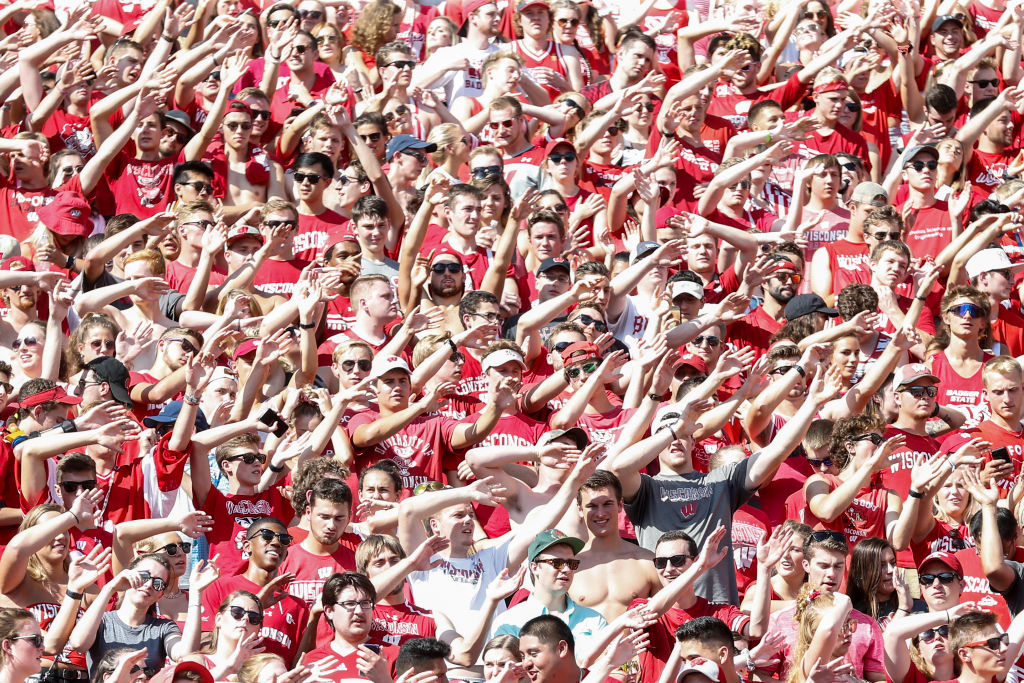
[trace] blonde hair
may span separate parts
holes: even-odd
[[[278,661],[287,667],[288,665],[282,657],[276,654],[267,652],[261,652],[253,655],[247,658],[243,663],[238,672],[238,680],[247,683],[255,683],[258,679],[263,669],[270,663],[274,661]]]
[[[444,147],[454,144],[465,135],[465,131],[460,125],[453,123],[445,123],[431,129],[427,139],[427,143],[432,143],[437,145],[437,150],[429,154],[435,164],[440,164],[447,158],[448,154]]]
[[[833,606],[834,601],[832,593],[824,593],[806,583],[802,588],[796,600],[796,610],[794,616],[794,620],[797,625],[797,639],[793,651],[793,656],[790,662],[790,669],[786,683],[803,683],[806,678],[803,669],[802,661],[818,629],[823,614]]]
[[[154,276],[162,277],[166,271],[166,262],[162,254],[158,251],[154,249],[144,249],[130,255],[124,260],[122,269],[132,263],[139,261],[145,262],[149,265]]]
[[[52,512],[61,513],[65,511],[62,506],[50,503],[38,505],[30,509],[19,526],[19,533],[35,526],[43,515]],[[42,563],[37,557],[37,553],[33,553],[27,560],[25,574],[36,583],[43,584],[50,582],[50,578]],[[64,565],[65,571],[70,564],[70,557],[66,555]]]

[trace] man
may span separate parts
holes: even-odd
[[[349,301],[355,313],[354,322],[342,331],[342,339],[346,337],[363,341],[370,345],[375,353],[380,351],[388,341],[388,336],[384,329],[398,318],[399,312],[395,291],[387,277],[380,274],[358,276],[349,286]],[[324,352],[323,344],[320,353]]]
[[[492,636],[507,634],[519,637],[521,625],[534,616],[552,613],[564,619],[572,632],[578,655],[581,659],[590,654],[597,641],[595,635],[609,624],[602,615],[593,609],[575,603],[568,594],[579,560],[574,558],[584,546],[584,541],[566,535],[556,529],[549,529],[539,533],[529,547],[527,557],[533,588],[528,597],[496,618],[492,625]]]
[[[501,13],[493,0],[470,0],[461,6],[465,17],[466,37],[457,45],[438,49],[423,65],[421,73],[433,75],[430,80],[415,84],[427,88],[444,88],[446,102],[453,103],[459,97],[476,97],[482,94],[483,88],[481,68],[486,57],[500,48],[491,40],[500,33]]]
[[[401,676],[411,670],[414,675],[428,672],[435,675],[437,683],[448,683],[446,658],[451,654],[451,647],[435,637],[409,639],[402,645],[395,662],[395,676]]]
[[[298,201],[299,229],[294,242],[294,256],[305,261],[312,261],[323,253],[326,246],[329,233],[345,222],[344,217],[326,207],[324,200],[324,192],[329,186],[334,176],[334,165],[326,155],[318,152],[299,154],[295,161],[294,185],[296,197]]]
[[[324,616],[333,631],[333,638],[329,643],[316,648],[307,654],[304,661],[308,665],[327,658],[333,658],[332,670],[328,679],[337,683],[360,678],[367,678],[375,683],[386,683],[391,680],[388,660],[365,645],[369,635],[373,607],[376,601],[376,589],[366,576],[353,572],[333,574],[325,583],[321,598]]]
[[[811,384],[806,398],[797,412],[779,432],[768,446],[737,464],[719,468],[708,474],[694,472],[692,460],[693,436],[697,421],[688,412],[675,422],[663,425],[651,436],[620,452],[608,469],[621,480],[627,514],[635,526],[640,545],[653,550],[662,534],[670,530],[684,530],[695,541],[708,539],[717,525],[723,524],[730,535],[732,514],[761,486],[769,481],[779,466],[800,442],[818,409],[834,396],[838,388],[818,377]],[[734,565],[731,561],[722,563],[699,579],[696,594],[714,602],[739,602]],[[655,477],[640,473],[657,456],[661,473]],[[698,490],[702,492],[699,498],[693,494]]]
[[[935,198],[938,169],[938,149],[932,145],[919,145],[910,149],[903,158],[903,170],[900,177],[907,188],[906,199],[895,206],[903,212],[912,210],[913,223],[909,225],[904,240],[915,256],[930,254],[937,255],[953,240],[952,222],[961,218],[951,216],[948,202]],[[890,196],[895,188],[890,187]]]
[[[813,80],[812,98],[815,104],[812,116],[818,125],[815,129],[808,132],[806,137],[800,144],[796,153],[805,159],[810,159],[818,155],[848,152],[865,161],[865,165],[870,169],[867,144],[862,135],[839,123],[839,117],[848,100],[849,85],[842,72],[832,66],[821,70]]]
[[[283,199],[275,198],[265,203],[259,213],[260,221],[259,228],[264,242],[271,245],[271,251],[266,261],[262,263],[256,271],[253,283],[255,288],[268,294],[290,297],[303,270],[309,263],[294,256],[294,241],[297,233],[299,216],[293,205]]]
[[[292,539],[287,528],[280,520],[269,516],[256,520],[246,531],[242,549],[249,557],[242,573],[235,575],[223,575],[203,592],[203,632],[214,631],[214,618],[223,599],[237,590],[246,590],[259,596],[264,608],[260,633],[265,650],[281,656],[287,661],[292,661],[297,653],[308,619],[309,607],[304,601],[287,592],[287,587],[293,576],[280,568],[286,559]]]
[[[830,305],[834,304],[835,298],[845,285],[855,281],[856,275],[867,265],[869,254],[869,247],[865,240],[864,221],[875,208],[885,207],[888,203],[888,196],[882,186],[872,182],[864,182],[857,185],[848,204],[850,214],[848,230],[845,236],[823,244],[821,249],[815,251],[810,264],[810,288]]]
[[[803,566],[807,574],[807,583],[823,592],[837,592],[844,581],[848,552],[843,534],[831,531],[815,531],[804,540],[804,553]],[[853,609],[848,617],[859,624],[852,635],[846,658],[854,667],[854,675],[866,681],[876,682],[885,681],[881,628],[873,618]],[[795,619],[796,606],[791,606],[773,613],[769,619],[768,632],[785,634],[786,643],[781,653],[781,677],[792,662],[793,650],[797,640],[799,626]]]
[[[185,327],[175,327],[165,330],[156,343],[157,351],[156,361],[144,372],[130,372],[128,382],[133,413],[137,421],[141,422],[144,418],[157,414],[167,401],[175,398],[185,388],[185,368],[203,345],[203,337],[197,332]],[[112,366],[111,361],[100,361],[101,367]]]
[[[387,143],[386,150],[386,159],[389,165],[387,177],[397,197],[402,198],[415,194],[417,189],[415,184],[419,179],[427,165],[427,159],[425,155],[436,151],[436,145],[419,139],[411,135],[402,135],[393,136]]]
[[[575,656],[575,644],[571,629],[560,619],[553,615],[541,615],[526,622],[520,630],[519,648],[523,655],[522,664],[532,683],[557,683],[582,680],[583,675]]]
[[[923,559],[918,568],[918,575],[922,598],[931,612],[941,612],[961,604],[964,585],[964,573],[961,563],[953,552],[933,552]],[[972,547],[969,552],[976,553]]]
[[[650,596],[659,590],[661,582],[653,563],[653,553],[622,538],[618,523],[623,511],[622,488],[616,476],[604,470],[598,470],[577,490],[576,509],[588,532],[587,544],[576,554],[580,564],[569,593],[577,603],[594,608],[609,621],[623,614],[633,600]]]
[[[174,206],[187,202],[196,201],[209,201],[213,196],[214,189],[213,184],[214,174],[209,165],[201,161],[188,161],[175,166],[172,180],[175,199]]]
[[[459,317],[459,305],[465,293],[467,276],[461,255],[447,244],[436,250],[433,257],[426,265],[429,270],[427,285],[426,301],[434,307],[442,309],[444,315],[443,328],[448,331],[459,331],[462,326]],[[409,294],[414,297],[421,295],[421,289]]]
[[[741,679],[736,670],[733,653],[735,648],[732,632],[728,625],[720,619],[713,616],[700,616],[683,623],[674,633],[682,661],[688,663],[701,659],[718,664],[720,672],[724,673],[724,679],[718,679],[716,683],[741,683]],[[649,680],[641,669],[642,680]]]
[[[984,612],[972,612],[956,619],[949,629],[948,647],[955,655],[956,661],[960,666],[960,675],[955,679],[960,683],[980,683],[993,680],[1004,673],[1011,662],[1007,662],[1009,635],[999,628],[995,614]]]
[[[250,141],[256,139],[253,135],[254,115],[249,106],[237,99],[228,103],[225,110],[219,99],[211,113],[221,117],[220,131],[222,143],[209,146],[205,151],[204,159],[213,170],[217,185],[222,188],[224,209],[233,219],[243,215],[248,211],[266,202],[268,198],[280,198],[284,196],[283,172],[280,166],[269,159],[267,153]]]
[[[982,376],[985,398],[988,405],[987,417],[966,434],[972,437],[977,437],[991,444],[991,450],[1005,448],[1009,457],[1008,464],[1009,470],[1006,476],[1000,476],[995,480],[1000,490],[1000,498],[1006,498],[1018,480],[1024,460],[1024,419],[1024,385],[1024,373],[1018,361],[1008,356],[998,356],[987,361],[982,368]]]
[[[908,276],[911,260],[911,251],[905,243],[899,241],[887,240],[873,247],[869,257],[870,285],[877,295],[880,315],[879,325],[885,333],[892,335],[899,329],[904,328],[909,319],[925,344],[929,343],[935,335],[935,324],[926,298],[912,299],[897,293],[897,289]],[[923,345],[914,349],[915,355],[921,357],[924,349]]]
[[[617,50],[615,63],[616,67],[609,79],[585,87],[581,92],[592,103],[593,109],[608,110],[622,95],[622,91],[639,83],[653,73],[656,45],[654,39],[644,33],[636,32],[627,32]]]
[[[175,227],[180,247],[178,258],[167,264],[164,277],[171,288],[183,293],[188,292],[195,277],[204,248],[203,236],[215,225],[213,206],[204,200],[194,200],[181,203],[175,213]],[[227,275],[223,263],[214,262],[211,267],[209,283],[216,286],[223,283]]]
[[[897,368],[892,384],[899,413],[897,419],[882,433],[886,439],[899,435],[905,436],[906,443],[891,454],[888,467],[881,471],[883,487],[894,490],[905,501],[909,493],[911,469],[917,457],[931,458],[940,448],[939,442],[929,434],[927,423],[934,416],[939,379],[924,364],[914,363]]]
[[[1014,282],[1014,273],[1020,266],[1012,263],[1004,250],[998,247],[981,249],[967,260],[965,269],[972,285],[988,296],[990,307],[990,323],[992,327],[993,349],[997,354],[1001,353],[1016,357],[1024,354],[1024,317],[1018,308],[1009,303],[1003,303],[1011,298]]]
[[[513,96],[505,95],[494,99],[488,106],[487,128],[490,142],[502,156],[504,178],[511,188],[515,177],[534,178],[545,158],[544,148],[533,145],[527,137],[528,128],[524,123],[522,104]]]
[[[1012,112],[1016,107],[1021,96],[1021,89],[1012,87],[1004,90],[995,97],[981,100],[972,105],[970,118],[956,136],[963,146],[967,170],[966,175],[979,195],[986,198],[1003,181],[1005,172],[1021,150],[1013,145],[1016,136]]]
[[[752,347],[762,354],[766,353],[769,347],[771,336],[783,326],[785,305],[795,296],[802,281],[801,268],[783,254],[775,257],[769,267],[764,289],[764,300],[762,304],[728,327],[728,340],[740,347]]]
[[[802,218],[805,224],[809,223],[814,226],[804,232],[808,242],[805,252],[805,261],[810,260],[819,248],[845,236],[848,231],[850,212],[840,204],[840,174],[841,168],[836,157],[831,154],[819,154],[808,160],[804,165],[804,171],[809,174],[807,198],[802,207]],[[802,193],[802,189],[796,187],[795,192]]]
[[[368,195],[358,199],[352,209],[352,223],[361,251],[361,275],[384,275],[396,288],[399,283],[399,263],[388,256],[388,246],[392,225],[387,204],[380,196]]]

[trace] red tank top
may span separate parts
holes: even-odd
[[[60,610],[60,604],[48,603],[36,603],[25,608],[38,620],[41,631],[47,631]],[[54,657],[54,661],[59,661],[78,668],[85,669],[87,665],[85,654],[77,652],[66,644],[64,649],[60,655]],[[85,611],[79,607],[76,621],[84,616]]]
[[[837,295],[846,286],[853,283],[870,283],[870,275],[868,271],[869,251],[866,243],[853,243],[844,238],[822,245],[828,255],[829,266],[833,279],[832,292]]]
[[[959,410],[968,415],[966,426],[975,426],[985,419],[988,412],[988,407],[984,395],[984,388],[982,378],[983,364],[993,357],[992,354],[985,353],[977,371],[971,377],[963,377],[952,368],[944,351],[932,356],[932,371],[939,379],[937,402]]]

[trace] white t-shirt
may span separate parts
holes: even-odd
[[[449,617],[458,633],[469,634],[478,622],[486,601],[486,587],[507,567],[509,540],[500,545],[486,548],[468,558],[452,558],[442,561],[440,565],[430,570],[413,572],[409,576],[414,603],[421,608],[441,612]],[[505,611],[505,602],[499,602],[494,614],[495,617]]]
[[[476,97],[481,95],[483,90],[482,77],[482,66],[487,56],[499,49],[497,45],[490,43],[486,49],[479,50],[465,43],[438,49],[421,68],[428,72],[432,71],[447,63],[464,58],[470,63],[467,70],[447,71],[438,80],[431,84],[431,88],[443,88],[446,94],[446,101],[450,107],[459,96]]]

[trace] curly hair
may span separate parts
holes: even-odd
[[[943,351],[949,346],[951,339],[949,328],[945,320],[945,314],[948,308],[958,299],[966,299],[980,308],[982,324],[978,337],[979,344],[982,349],[989,348],[992,334],[991,325],[989,318],[991,307],[987,296],[975,287],[971,286],[957,286],[947,291],[940,304],[940,322],[933,340],[929,347],[929,353],[937,353]]]
[[[874,432],[880,432],[884,427],[884,423],[873,416],[862,414],[838,420],[834,425],[829,445],[829,452],[837,468],[841,471],[849,464],[850,455],[846,447],[853,437],[863,434]]]
[[[378,49],[388,42],[392,30],[394,15],[401,13],[401,8],[389,0],[375,0],[363,9],[356,22],[352,34],[352,44],[367,55],[375,55]]]
[[[796,600],[796,610],[794,616],[794,621],[797,625],[797,640],[793,650],[793,656],[790,662],[791,666],[786,683],[803,683],[805,676],[803,672],[802,661],[820,625],[822,617],[834,604],[833,593],[822,592],[809,584],[804,584]]]

